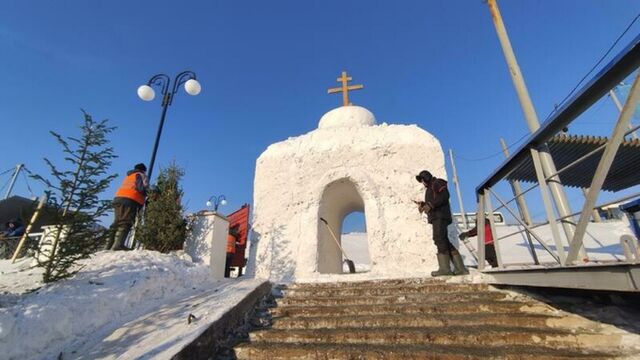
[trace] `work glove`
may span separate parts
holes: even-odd
[[[431,210],[431,206],[427,203],[422,202],[420,206],[419,212],[420,211],[422,213],[426,213],[428,214]]]

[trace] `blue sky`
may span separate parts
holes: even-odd
[[[75,1],[3,1],[0,5],[0,118],[2,129],[0,171],[22,162],[33,172],[45,173],[44,155],[59,163],[62,154],[47,130],[73,135],[82,119],[81,107],[98,119],[109,118],[118,129],[111,139],[119,157],[111,170],[121,174],[138,162],[148,163],[161,108],[158,100],[147,104],[136,97],[136,88],[158,72],[174,75],[186,69],[196,72],[204,90],[195,98],[181,92],[170,107],[156,163],[162,166],[175,159],[185,170],[185,202],[190,210],[202,209],[209,195],[226,194],[229,211],[252,201],[255,160],[269,144],[311,131],[324,113],[341,104],[340,95],[325,95],[343,69],[366,88],[353,94],[352,101],[373,111],[379,122],[417,124],[439,138],[445,151],[451,147],[456,154],[466,208],[473,208],[473,190],[503,159],[500,155],[481,161],[468,161],[500,152],[499,136],[512,143],[527,130],[486,5],[481,0],[423,1],[288,1],[121,1],[99,2]],[[501,1],[501,11],[539,116],[543,119],[589,69],[640,10],[640,3],[632,0]],[[614,122],[616,111],[614,105],[605,99],[597,105],[596,122]],[[597,131],[587,120],[572,132],[583,133]],[[640,25],[635,25],[614,53],[640,31]],[[23,180],[16,187],[16,194],[29,195]],[[105,197],[110,199],[121,179],[116,180]],[[40,193],[43,187],[31,182],[34,192]]]

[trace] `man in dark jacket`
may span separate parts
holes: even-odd
[[[420,213],[425,212],[428,218],[428,222],[432,224],[433,236],[433,240],[437,248],[437,257],[439,269],[431,273],[432,276],[457,275],[469,274],[458,251],[449,240],[447,226],[452,223],[452,216],[449,203],[449,194],[446,181],[432,176],[430,172],[423,170],[416,176],[416,180],[425,186],[425,197],[424,201],[418,202]],[[451,262],[453,262],[455,270],[451,272]]]
[[[145,199],[147,194],[148,182],[146,175],[146,166],[141,163],[135,165],[134,169],[128,172],[120,187],[116,193],[114,200],[112,202],[114,209],[114,221],[111,227],[111,232],[106,249],[117,250],[126,250],[125,242],[130,230],[134,223],[138,212],[145,203]]]

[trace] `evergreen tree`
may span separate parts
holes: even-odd
[[[161,169],[157,182],[157,192],[150,195],[144,213],[144,218],[136,230],[136,239],[141,242],[145,249],[160,251],[164,253],[181,248],[186,236],[187,230],[187,223],[184,217],[184,209],[182,203],[183,191],[179,184],[180,181],[184,175],[184,170],[178,166],[174,161],[166,168]]]
[[[93,253],[103,244],[106,232],[98,229],[98,219],[110,210],[110,200],[99,200],[99,196],[117,175],[107,173],[112,161],[116,157],[107,137],[115,128],[107,125],[108,120],[94,121],[90,115],[83,111],[85,121],[80,127],[81,137],[64,137],[55,132],[49,131],[63,148],[65,169],[60,168],[47,158],[44,159],[50,170],[52,177],[51,181],[37,174],[32,177],[44,182],[50,188],[49,203],[57,209],[55,227],[51,235],[41,243],[37,256],[39,266],[44,267],[43,282],[50,282],[71,276],[80,269],[75,265],[78,260],[89,257]]]

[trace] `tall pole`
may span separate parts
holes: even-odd
[[[591,218],[592,216],[593,221],[597,223],[602,222],[601,216],[596,208],[595,207],[592,211]],[[588,196],[588,189],[584,188],[581,189],[584,196],[586,199]]]
[[[528,207],[526,203],[526,199],[522,196],[522,189],[519,181],[515,180],[510,180],[509,182],[516,200],[517,207],[519,212],[522,219],[528,226],[532,226],[532,221],[530,213]],[[530,233],[527,230],[525,233],[526,235],[530,251],[535,264],[538,265],[539,263],[531,237]],[[500,137],[500,141],[505,157],[508,158],[510,156],[508,148],[504,139]]]
[[[163,106],[160,122],[158,127],[150,162],[149,163],[149,167],[147,177],[151,184],[151,178],[157,152],[161,135],[163,128],[163,123],[164,125],[166,115],[171,98],[172,94],[168,92],[163,96],[163,99],[162,108]]]
[[[463,229],[466,230],[468,229],[468,226],[461,193],[459,186],[459,182],[458,178],[457,171],[454,160],[452,149],[449,149],[450,162],[452,167],[453,173],[453,181],[455,186],[461,214],[463,223]]]
[[[24,166],[24,164],[18,164],[11,179],[9,187],[5,195],[5,199],[9,198],[10,195],[12,191],[18,176],[20,172]]]
[[[487,0],[496,30],[509,70],[516,91],[528,126],[531,133],[535,133],[539,129],[540,125],[536,112],[530,97],[522,74],[518,64],[504,25],[496,0]],[[542,170],[546,179],[550,175],[556,174],[547,181],[548,185],[559,215],[565,235],[567,239],[573,239],[575,227],[573,220],[571,208],[566,196],[564,189],[559,177],[548,147],[545,143],[537,149],[539,152]]]
[[[609,94],[611,98],[619,112],[620,114],[622,111],[623,107],[620,101],[615,93],[613,89],[609,90]],[[639,139],[637,134],[634,130],[631,134],[634,140],[635,139]],[[629,124],[628,127],[629,129],[633,129],[633,125]]]

